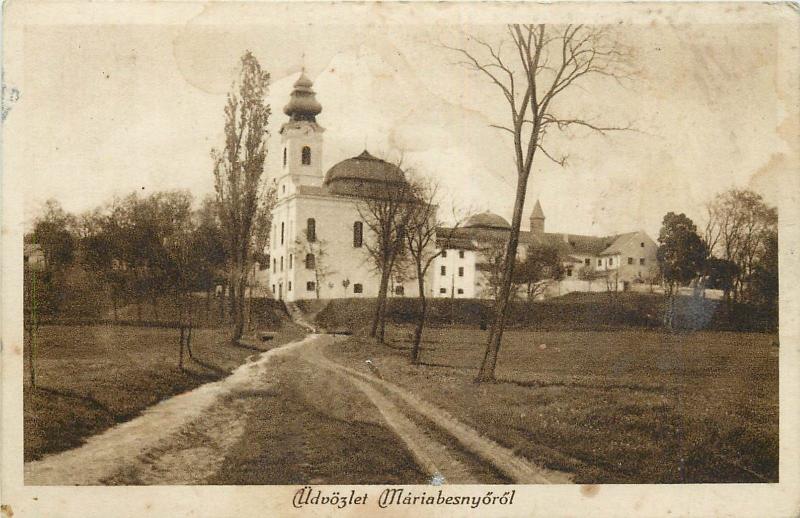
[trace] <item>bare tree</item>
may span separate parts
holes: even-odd
[[[359,199],[356,206],[362,221],[369,231],[373,239],[364,239],[363,246],[366,248],[373,265],[380,276],[380,282],[375,312],[372,323],[370,336],[377,337],[380,343],[384,343],[386,303],[390,280],[397,263],[403,254],[405,242],[405,228],[413,212],[411,208],[414,203],[413,190],[408,183],[394,185],[370,196]]]
[[[427,315],[427,304],[425,280],[429,269],[436,258],[441,256],[444,248],[437,246],[437,232],[440,226],[437,201],[439,190],[438,184],[430,180],[424,179],[416,179],[413,185],[414,192],[417,203],[413,205],[406,228],[406,247],[413,264],[418,286],[419,311],[413,337],[412,352],[412,363],[419,364],[420,346]],[[459,226],[457,221],[451,232]]]
[[[301,239],[296,240],[294,249],[296,257],[303,258],[307,269],[312,269],[314,273],[315,283],[315,295],[318,300],[320,297],[320,291],[322,283],[337,271],[331,268],[328,260],[327,247],[327,242],[321,239],[317,236],[311,240],[308,239],[307,231],[303,231]]]
[[[565,272],[560,255],[555,247],[548,245],[532,245],[527,248],[525,260],[520,263],[515,274],[516,282],[524,286],[526,297],[529,302],[533,301],[539,296],[544,294],[549,286],[554,282],[560,281],[563,277]]]
[[[475,267],[482,272],[485,282],[484,295],[496,301],[499,299],[502,290],[506,263],[507,243],[506,236],[494,236],[483,239],[477,250],[478,254],[478,261]],[[515,273],[513,277],[509,291],[509,296],[510,300],[516,300],[520,289],[519,276]]]
[[[710,258],[712,253],[722,259],[730,261],[736,265],[732,288],[734,300],[741,301],[744,296],[746,286],[754,272],[759,259],[765,253],[765,244],[772,233],[777,231],[777,212],[775,208],[767,206],[760,195],[752,191],[733,189],[717,195],[707,206],[708,219],[703,237]]]
[[[512,286],[514,266],[528,181],[537,151],[561,166],[565,165],[568,156],[556,154],[545,146],[546,136],[551,129],[561,130],[578,127],[602,133],[626,128],[600,125],[578,116],[570,116],[558,113],[556,100],[591,77],[604,77],[618,80],[627,75],[627,53],[606,28],[580,25],[555,26],[514,24],[506,27],[506,43],[509,39],[512,45],[493,45],[475,37],[469,38],[474,50],[445,46],[463,58],[461,64],[486,76],[501,92],[509,107],[510,125],[493,125],[511,135],[517,176],[517,183],[510,236],[508,240],[501,286],[495,305],[494,317],[487,342],[486,352],[476,381],[487,381],[493,379],[504,328]]]
[[[238,83],[229,93],[225,113],[225,150],[212,150],[216,196],[220,222],[225,235],[233,314],[232,342],[238,341],[243,334],[245,323],[245,293],[249,271],[253,260],[254,238],[259,214],[269,212],[268,202],[275,199],[268,195],[262,177],[267,151],[268,121],[271,109],[265,102],[270,78],[269,73],[262,70],[256,58],[248,51],[241,57],[241,70]]]

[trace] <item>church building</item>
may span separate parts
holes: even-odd
[[[380,280],[365,244],[372,238],[363,217],[367,200],[379,198],[391,189],[402,189],[408,185],[403,171],[395,165],[375,157],[365,150],[360,155],[341,161],[323,172],[323,127],[316,121],[323,108],[316,99],[311,80],[302,73],[294,86],[284,113],[289,117],[280,130],[282,167],[276,178],[277,201],[272,213],[273,219],[266,283],[274,298],[288,301],[319,298],[377,297]],[[538,200],[530,216],[530,229],[521,232],[518,260],[524,260],[530,247],[547,246],[557,249],[565,274],[561,281],[549,283],[544,296],[560,295],[573,291],[627,290],[632,284],[649,282],[656,264],[656,243],[642,231],[606,236],[592,236],[545,232],[545,215]],[[472,215],[460,228],[438,228],[436,244],[442,251],[428,271],[427,288],[430,297],[487,298],[492,296],[492,256],[504,248],[510,229],[508,221],[493,212]],[[417,296],[417,284],[412,275],[390,278],[390,296]]]
[[[316,120],[323,108],[316,99],[312,81],[303,74],[296,82],[284,112],[290,118],[280,128],[282,165],[277,178],[277,202],[273,211],[273,223],[269,253],[270,259],[268,284],[275,298],[289,301],[318,298],[376,297],[381,282],[364,243],[371,238],[363,218],[365,199],[408,185],[404,173],[395,165],[375,157],[365,150],[359,155],[342,161],[332,166],[323,174],[323,128]],[[391,278],[390,293],[400,296],[413,293],[415,284],[413,279]]]

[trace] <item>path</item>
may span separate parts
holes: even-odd
[[[440,475],[450,483],[488,483],[475,473],[471,473],[458,458],[457,448],[450,447],[433,437],[438,434],[455,440],[460,447],[492,467],[513,482],[520,484],[540,484],[571,483],[571,478],[569,474],[538,467],[504,447],[483,436],[442,409],[422,400],[400,386],[334,362],[324,355],[323,348],[330,342],[318,341],[308,345],[304,351],[304,358],[324,368],[346,376],[371,399],[392,428],[404,441],[422,467],[432,475]]]
[[[161,450],[159,457],[163,472],[170,472],[168,450],[162,444],[179,436],[183,437],[182,445],[193,443],[191,436],[195,435],[195,451],[174,447],[170,453],[175,461],[182,455],[188,457],[185,468],[189,481],[194,480],[204,471],[213,469],[213,456],[204,456],[214,450],[214,441],[229,443],[238,439],[235,407],[227,403],[236,400],[236,395],[255,390],[265,390],[269,384],[268,362],[315,339],[309,337],[303,340],[290,343],[261,354],[255,362],[244,364],[223,380],[203,385],[191,391],[163,401],[147,409],[139,416],[88,439],[83,446],[52,455],[25,464],[24,470],[26,485],[93,485],[105,483],[117,476],[121,468],[148,461],[148,454],[156,467],[154,454]],[[182,477],[173,473],[173,479]],[[224,449],[220,445],[216,450]]]
[[[391,430],[376,448],[396,448],[392,441],[401,439],[414,461],[432,480],[448,483],[568,483],[569,475],[538,467],[480,434],[440,408],[422,400],[402,387],[333,361],[325,356],[324,349],[335,341],[331,336],[316,334],[263,353],[253,362],[243,365],[226,378],[164,401],[148,409],[140,416],[89,439],[84,446],[25,464],[25,482],[30,485],[175,484],[200,484],[219,479],[221,468],[236,446],[245,443],[257,452],[289,447],[285,444],[278,445],[268,438],[258,444],[244,435],[249,422],[264,420],[283,428],[282,415],[270,416],[263,404],[270,396],[285,397],[292,401],[313,398],[329,417],[329,423],[340,436],[345,426],[371,421]],[[348,402],[357,406],[347,421],[341,421],[332,408]],[[327,457],[307,460],[332,464],[333,469],[321,483],[337,483],[337,461]],[[307,436],[305,423],[297,422],[284,430],[291,437]],[[320,434],[310,435],[310,440],[327,441],[319,428]],[[333,378],[320,377],[324,372],[333,373]],[[302,451],[312,451],[314,445],[306,445]],[[366,442],[362,441],[354,447],[364,449]],[[285,373],[279,380],[276,376],[279,371]],[[365,399],[358,407],[357,398]]]

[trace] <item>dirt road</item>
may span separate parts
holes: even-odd
[[[90,439],[84,446],[25,464],[25,483],[34,485],[163,484],[428,483],[558,483],[570,481],[567,475],[540,469],[480,435],[476,431],[396,385],[381,380],[367,370],[362,371],[334,363],[323,352],[335,339],[327,335],[310,335],[304,339],[263,353],[227,378],[159,403],[137,418]]]

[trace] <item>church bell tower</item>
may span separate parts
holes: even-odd
[[[302,185],[321,186],[323,181],[322,164],[322,135],[325,129],[317,124],[316,117],[322,110],[321,104],[316,100],[312,82],[303,71],[298,80],[294,83],[289,102],[284,108],[284,113],[290,118],[281,128],[281,180],[287,177],[295,186]]]

